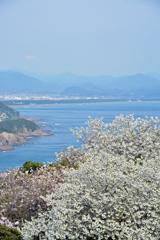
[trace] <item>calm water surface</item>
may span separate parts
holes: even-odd
[[[76,142],[76,137],[72,135],[70,128],[74,129],[77,127],[86,126],[85,122],[88,120],[88,116],[91,116],[92,118],[99,117],[97,118],[103,117],[103,121],[106,123],[110,122],[116,117],[114,116],[122,114],[126,115],[134,113],[135,118],[140,117],[144,119],[146,115],[155,117],[156,116],[160,117],[160,102],[130,102],[128,103],[118,103],[96,104],[69,105],[63,105],[36,107],[17,108],[21,115],[32,118],[41,118],[45,120],[39,123],[44,123],[53,126],[44,128],[45,130],[49,129],[56,135],[52,136],[45,136],[36,137],[32,138],[26,146],[16,146],[14,150],[5,152],[0,152],[0,167],[2,171],[4,171],[10,168],[14,168],[17,166],[22,166],[23,163],[29,160],[39,162],[46,162],[55,160],[55,152],[59,152],[65,147],[72,145],[77,148],[81,144]]]

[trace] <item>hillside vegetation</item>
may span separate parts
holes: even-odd
[[[16,134],[17,133],[23,133],[24,131],[24,129],[26,129],[30,132],[32,132],[39,129],[39,126],[33,122],[25,119],[18,119],[16,120],[11,120],[0,122],[0,133],[5,132]]]
[[[7,115],[8,119],[16,119],[20,118],[20,113],[17,111],[7,106],[1,102],[0,103],[0,116],[4,113]]]
[[[0,151],[6,151],[14,149],[13,145],[14,146],[17,146],[15,145],[21,146],[27,143],[26,137],[33,136],[47,136],[52,134],[48,131],[45,131],[41,130],[39,126],[33,122],[29,120],[28,120],[24,117],[20,116],[19,112],[11,108],[4,105],[5,104],[0,104],[0,109],[2,113],[0,116]]]
[[[30,132],[32,132],[39,129],[39,126],[37,125],[33,122],[28,120],[23,117],[21,117],[19,112],[7,106],[1,102],[0,103],[0,133],[6,132],[9,133],[17,134],[18,133],[23,133],[24,129]]]

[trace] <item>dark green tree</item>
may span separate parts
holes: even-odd
[[[35,171],[41,167],[42,165],[43,167],[43,164],[38,162],[26,161],[20,169],[20,171],[24,172],[28,171],[28,173],[31,173],[31,171]]]
[[[1,225],[0,223],[0,240],[22,240],[22,236],[20,232],[15,228],[9,228],[4,225]]]

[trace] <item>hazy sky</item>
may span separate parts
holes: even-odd
[[[144,73],[151,72],[156,72],[160,73],[160,0],[0,0],[0,70],[17,68],[29,71],[40,71],[45,73],[56,74],[68,71],[81,75],[110,75],[114,76],[125,75],[131,75],[139,72]]]

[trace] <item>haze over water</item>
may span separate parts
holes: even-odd
[[[153,117],[158,116],[160,119],[160,102],[130,102],[126,103],[118,103],[96,104],[65,105],[47,106],[39,107],[35,107],[17,108],[21,115],[32,118],[41,118],[45,120],[39,123],[42,123],[52,125],[43,129],[50,129],[55,136],[46,136],[36,137],[32,138],[26,146],[15,146],[14,150],[6,152],[0,152],[0,167],[2,171],[4,171],[10,168],[14,168],[17,166],[22,166],[23,163],[29,160],[36,162],[46,162],[55,160],[55,152],[59,152],[65,147],[72,145],[75,147],[81,146],[81,143],[77,143],[75,137],[70,130],[70,128],[74,129],[81,126],[85,127],[88,126],[84,123],[88,120],[88,116],[101,118],[102,116],[105,123],[112,122],[116,115],[121,115],[119,114],[128,115],[134,113],[135,118],[141,117],[142,118],[153,116]]]

